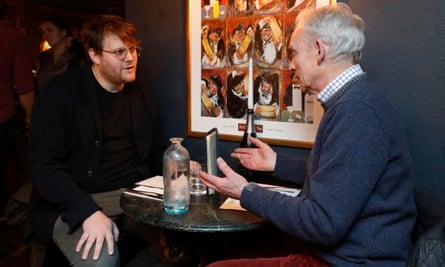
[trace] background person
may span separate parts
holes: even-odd
[[[229,196],[240,199],[241,206],[261,216],[283,231],[302,241],[307,252],[295,249],[295,254],[283,257],[229,260],[213,263],[211,267],[226,266],[407,266],[412,248],[411,234],[416,220],[416,211],[413,194],[413,168],[404,131],[388,102],[377,91],[377,86],[370,82],[358,63],[365,41],[365,25],[362,19],[353,13],[346,4],[340,3],[316,9],[306,9],[298,15],[289,48],[295,51],[292,63],[303,86],[316,94],[324,109],[324,115],[321,120],[312,151],[308,159],[300,159],[275,153],[270,146],[255,138],[250,138],[257,149],[237,148],[231,155],[239,160],[247,168],[263,171],[272,171],[275,176],[302,185],[302,192],[296,197],[287,196],[264,188],[235,173],[222,159],[218,158],[218,165],[224,177],[217,177],[203,172],[199,175],[209,187]]]
[[[76,68],[86,64],[86,56],[82,45],[77,38],[73,37],[72,27],[67,20],[60,17],[49,17],[42,21],[40,27],[43,35],[43,39],[47,41],[51,48],[40,53],[39,60],[36,72],[38,90],[41,90],[48,81],[56,76],[61,74],[70,69]]]
[[[27,54],[25,46],[25,37],[21,31],[16,27],[14,22],[5,18],[7,7],[4,0],[0,0],[0,34],[4,37],[0,43],[0,217],[3,217],[8,195],[5,188],[6,169],[16,145],[17,137],[16,99],[17,97],[25,114],[25,123],[28,127],[35,98],[33,75],[32,77],[32,67]]]
[[[135,84],[139,45],[134,25],[117,16],[101,15],[86,25],[83,31],[83,41],[92,64],[66,73],[55,78],[47,83],[37,99],[32,123],[29,153],[34,190],[31,203],[31,220],[34,232],[45,242],[52,240],[57,245],[73,266],[119,266],[120,256],[116,246],[121,230],[131,234],[135,230],[120,209],[119,201],[122,188],[130,187],[140,179],[161,174],[162,156],[165,147],[160,139],[159,121],[152,93]]]

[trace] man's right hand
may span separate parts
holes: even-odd
[[[80,252],[83,246],[82,259],[86,260],[91,249],[94,245],[93,260],[98,260],[103,246],[104,242],[106,242],[108,250],[108,254],[110,255],[114,254],[114,242],[117,242],[119,234],[119,230],[114,222],[107,216],[101,211],[97,211],[84,220],[82,227],[83,232],[76,246],[76,252]]]

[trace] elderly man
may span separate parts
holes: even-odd
[[[378,92],[378,87],[370,82],[358,63],[365,41],[363,20],[352,12],[347,5],[340,3],[335,5],[302,11],[296,20],[296,26],[289,43],[293,65],[304,89],[316,94],[324,109],[324,115],[320,123],[313,149],[308,159],[298,159],[275,153],[270,146],[255,138],[250,139],[258,148],[237,148],[232,154],[247,168],[263,171],[271,171],[276,176],[302,185],[301,193],[295,197],[285,195],[267,189],[245,179],[233,171],[222,159],[218,158],[218,166],[225,177],[221,178],[202,172],[200,177],[209,187],[229,196],[239,199],[243,207],[263,217],[283,231],[294,236],[304,244],[305,252],[295,248],[295,253],[281,257],[229,260],[215,263],[209,266],[379,266],[406,266],[412,247],[411,232],[415,223],[416,211],[413,196],[413,170],[407,141],[404,132],[388,102]]]

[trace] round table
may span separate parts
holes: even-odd
[[[214,232],[233,232],[250,230],[258,228],[264,223],[264,219],[248,211],[230,210],[218,208],[226,198],[217,194],[210,196],[191,196],[191,204],[188,212],[183,214],[168,214],[164,211],[163,202],[159,200],[130,195],[123,193],[120,202],[122,208],[129,217],[140,222],[165,229],[180,231],[209,233]]]
[[[201,266],[205,266],[210,262],[219,258],[222,252],[225,241],[235,234],[239,232],[257,229],[265,223],[264,219],[248,211],[221,209],[219,208],[226,198],[217,194],[210,196],[191,196],[191,204],[188,212],[183,214],[169,214],[164,211],[162,200],[141,197],[123,193],[120,202],[122,208],[128,217],[134,220],[165,230],[163,236],[161,243],[164,248],[164,256],[170,261],[175,262],[189,258],[193,258]]]

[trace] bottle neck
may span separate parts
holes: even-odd
[[[246,127],[245,132],[249,133],[253,133],[255,132],[254,119],[254,114],[253,109],[248,109],[247,114],[246,123]]]

